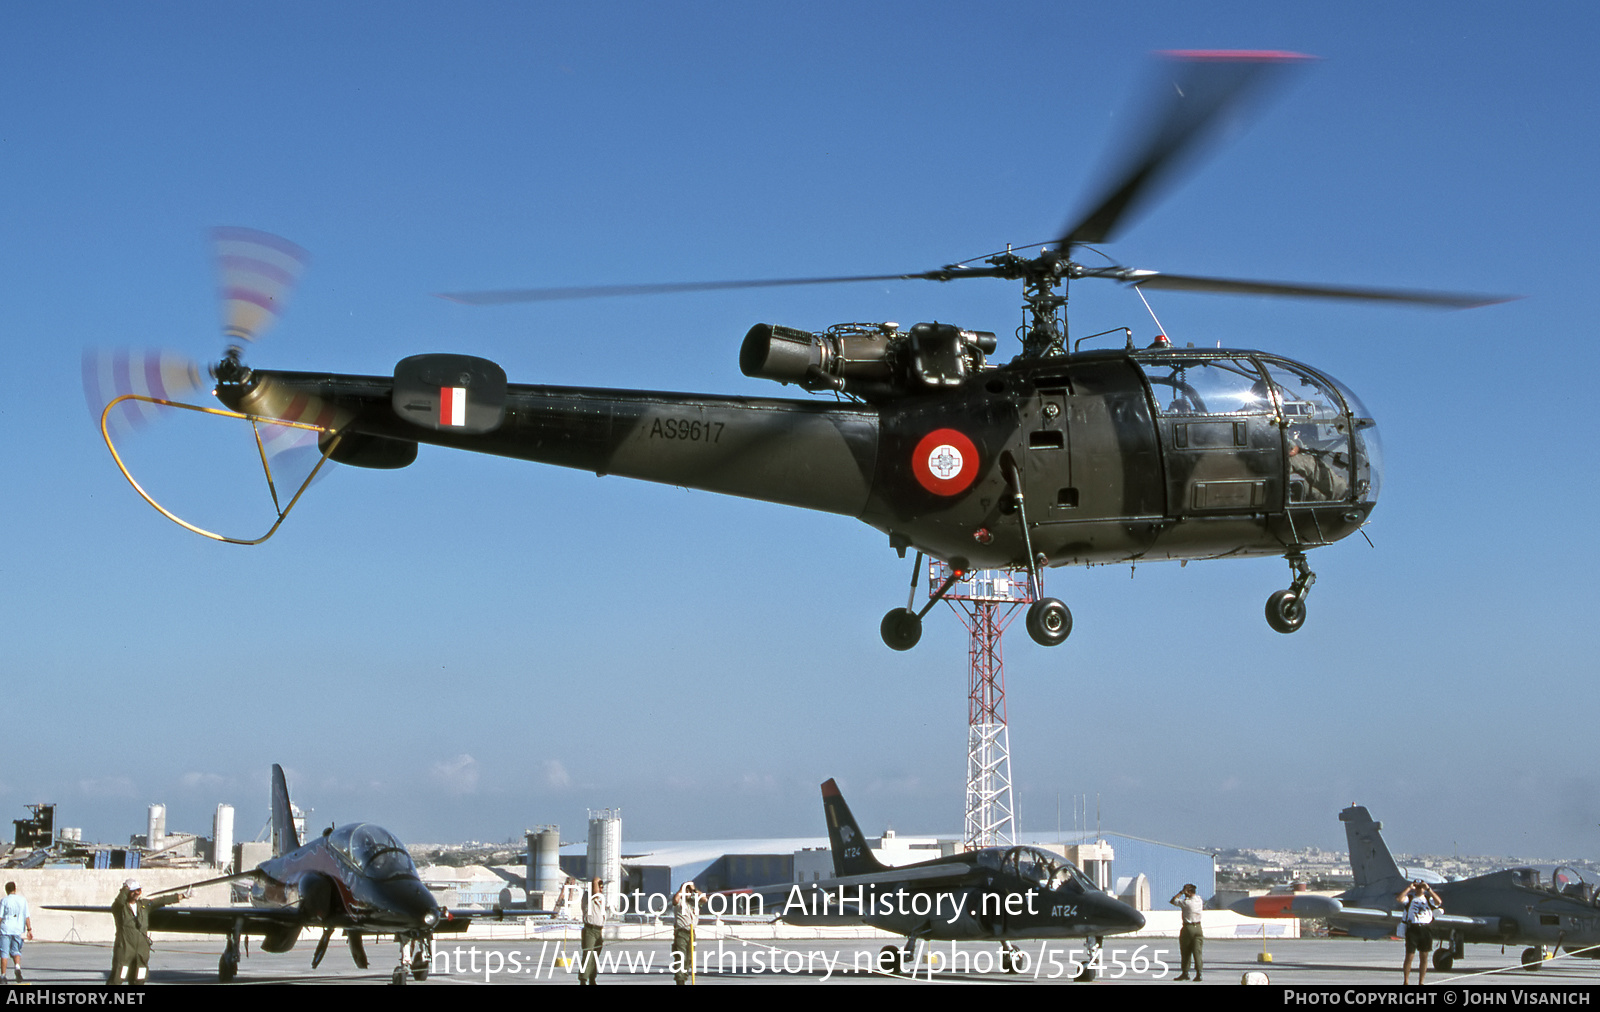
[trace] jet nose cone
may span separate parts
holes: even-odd
[[[1140,930],[1146,925],[1146,919],[1141,912],[1128,906],[1126,913],[1127,920],[1126,926],[1119,929],[1119,931],[1131,932]]]
[[[1103,909],[1100,912],[1100,920],[1105,924],[1104,933],[1115,934],[1139,931],[1146,925],[1146,919],[1142,913],[1128,904],[1107,896]]]
[[[386,892],[390,901],[394,907],[409,917],[414,918],[427,927],[432,927],[438,922],[440,915],[438,904],[426,886],[419,879],[398,879],[387,884]]]

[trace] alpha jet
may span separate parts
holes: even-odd
[[[1435,937],[1441,943],[1432,956],[1435,969],[1448,972],[1468,942],[1528,946],[1522,953],[1522,964],[1529,969],[1538,969],[1546,946],[1580,956],[1600,959],[1600,900],[1595,885],[1575,869],[1564,866],[1545,868],[1529,866],[1506,869],[1461,880],[1437,882],[1434,887],[1443,902],[1443,912],[1433,918]],[[1251,917],[1322,918],[1360,938],[1384,938],[1395,933],[1402,912],[1396,898],[1410,881],[1429,876],[1398,866],[1381,835],[1381,827],[1362,806],[1351,806],[1339,813],[1346,830],[1355,886],[1336,897],[1295,894],[1271,894],[1237,901],[1229,909]]]
[[[374,824],[358,822],[331,828],[317,839],[303,844],[295,824],[283,769],[275,763],[272,768],[272,821],[274,856],[251,870],[193,885],[250,879],[250,907],[159,907],[151,910],[151,931],[226,935],[227,943],[218,965],[219,981],[228,982],[237,974],[244,936],[262,935],[261,949],[276,953],[290,951],[308,926],[324,929],[312,958],[313,969],[320,965],[335,930],[344,930],[354,963],[363,970],[369,965],[363,940],[366,935],[393,935],[400,944],[400,961],[392,976],[393,983],[427,979],[435,932],[465,932],[472,916],[452,915],[443,910],[420,879],[408,851],[390,832]],[[49,909],[109,913],[106,907],[57,906]]]
[[[768,911],[791,923],[862,923],[906,936],[910,953],[889,945],[881,953],[880,966],[898,973],[907,954],[916,962],[924,945],[931,941],[999,941],[1002,946],[1001,966],[1014,973],[1021,969],[1013,942],[1025,939],[1085,938],[1089,965],[1103,936],[1140,930],[1146,921],[1140,912],[1102,891],[1069,861],[1041,849],[1025,846],[984,848],[905,866],[886,866],[875,857],[833,779],[821,785],[836,878],[809,883],[759,889]]]

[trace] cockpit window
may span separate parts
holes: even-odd
[[[1582,872],[1569,866],[1559,866],[1553,872],[1551,878],[1553,892],[1586,903],[1595,903],[1600,902],[1595,883],[1586,878]]]
[[[1335,378],[1328,375],[1329,380],[1342,396],[1352,417],[1352,425],[1356,451],[1356,497],[1361,501],[1375,501],[1380,490],[1382,475],[1382,448],[1375,420],[1366,407],[1349,388]]]
[[[1291,502],[1320,502],[1343,501],[1350,497],[1353,460],[1350,445],[1350,422],[1341,397],[1331,381],[1281,362],[1268,361],[1266,365],[1279,403],[1284,426]]]
[[[1152,389],[1160,413],[1164,415],[1199,415],[1265,413],[1273,410],[1266,386],[1255,364],[1247,359],[1173,359],[1164,357],[1159,361],[1139,362]]]
[[[1093,883],[1069,861],[1039,849],[1030,847],[1017,847],[1008,852],[1005,861],[1007,868],[1019,877],[1026,886],[1044,891],[1054,891],[1064,889],[1080,892],[1095,889]]]
[[[369,824],[355,824],[335,829],[329,838],[329,843],[353,864],[370,877],[381,880],[415,873],[415,867],[409,853],[395,837],[381,827]]]

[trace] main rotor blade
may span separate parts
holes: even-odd
[[[1287,52],[1229,51],[1184,51],[1164,53],[1161,65],[1165,92],[1150,118],[1151,124],[1130,147],[1131,153],[1093,208],[1062,234],[1061,247],[1068,251],[1074,244],[1108,242],[1124,218],[1148,200],[1185,157],[1196,153],[1201,143],[1225,120],[1224,113],[1239,113],[1246,99],[1259,91],[1286,68],[1312,58]]]
[[[848,283],[911,280],[947,281],[960,277],[1000,277],[993,269],[948,267],[937,270],[917,273],[806,278],[634,284],[438,293],[438,297],[458,303],[473,305],[489,305],[611,297]]]
[[[1095,272],[1087,276],[1112,277],[1138,287],[1167,290],[1381,302],[1406,303],[1453,309],[1473,308],[1513,301],[1521,297],[1432,291],[1270,282],[1217,278],[1139,270],[1123,269],[1116,272]]]

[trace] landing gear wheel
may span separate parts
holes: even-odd
[[[237,974],[238,966],[237,960],[231,960],[225,955],[219,959],[218,970],[218,974],[219,982],[224,983],[232,981]]]
[[[1065,641],[1072,631],[1072,617],[1070,611],[1064,603],[1055,598],[1043,598],[1031,605],[1026,615],[1026,627],[1031,638],[1040,645],[1055,646]]]
[[[887,973],[898,975],[902,974],[903,954],[899,948],[891,945],[883,947],[879,955],[879,969]]]
[[[412,978],[418,981],[425,981],[428,976],[430,967],[428,961],[420,951],[414,957],[411,962],[411,974]]]
[[[1016,974],[1021,972],[1016,950],[1008,945],[1002,947],[1000,962],[1000,967],[1003,973]]]
[[[1535,972],[1541,968],[1543,960],[1543,953],[1541,947],[1529,947],[1521,953],[1521,963],[1524,969]]]
[[[1306,613],[1305,603],[1293,590],[1280,590],[1269,597],[1265,611],[1267,621],[1275,631],[1286,634],[1295,632],[1304,624]]]
[[[1436,971],[1447,972],[1451,970],[1454,960],[1453,954],[1447,949],[1442,948],[1435,951],[1432,958],[1433,966]]]
[[[396,967],[391,976],[391,983],[394,985],[404,985],[407,981],[406,971],[404,967]]]
[[[897,651],[909,650],[919,642],[922,632],[922,620],[917,614],[906,609],[893,609],[884,616],[880,628],[881,635],[886,645]]]

